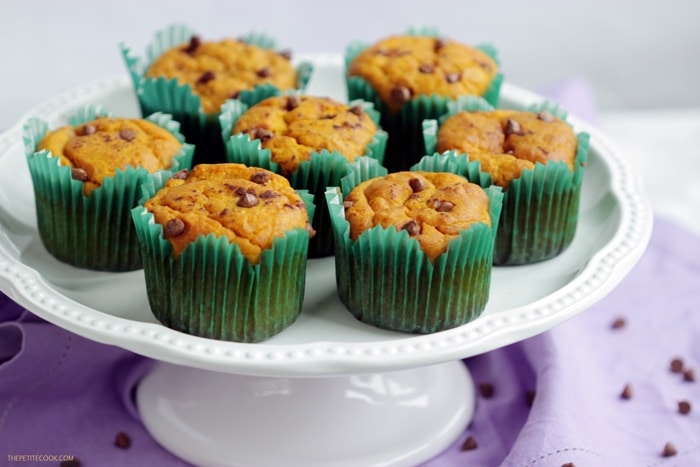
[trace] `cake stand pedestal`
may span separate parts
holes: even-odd
[[[159,443],[174,454],[198,466],[339,466],[415,466],[439,454],[461,435],[472,418],[474,407],[474,385],[464,364],[460,360],[420,368],[387,372],[317,378],[268,377],[236,375],[162,363],[158,363],[139,385],[137,395],[138,408],[146,428]]]

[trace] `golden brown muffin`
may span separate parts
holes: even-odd
[[[432,37],[401,35],[396,35],[384,39],[365,49],[354,58],[348,68],[348,75],[362,77],[374,88],[391,112],[396,112],[408,101],[418,96],[435,94],[452,98],[462,95],[483,95],[498,72],[498,65],[489,55],[482,51],[453,40]]]
[[[403,171],[364,181],[358,185],[344,198],[345,216],[350,225],[350,238],[355,241],[361,233],[378,225],[386,228],[392,226],[399,230],[404,229],[408,231],[409,235],[418,239],[422,249],[431,260],[446,251],[449,241],[457,237],[461,231],[478,222],[483,222],[490,227],[489,199],[487,194],[480,186],[470,183],[463,177],[452,173],[436,172],[411,172]]]
[[[252,264],[257,264],[262,250],[270,248],[274,239],[281,237],[288,231],[297,227],[310,230],[308,215],[304,202],[289,184],[286,178],[269,171],[240,164],[199,164],[189,171],[181,171],[174,175],[157,194],[145,203],[146,209],[153,213],[156,222],[162,225],[165,238],[172,244],[175,258],[179,256],[185,247],[200,235],[212,234],[225,237],[239,246],[242,253]]]
[[[296,85],[296,72],[291,62],[289,53],[265,49],[235,39],[225,39],[218,41],[203,41],[197,36],[193,36],[188,44],[180,45],[168,50],[153,61],[146,72],[146,76],[157,77],[176,78],[180,84],[189,84],[194,94],[199,95],[204,112],[209,114],[219,112],[221,105],[228,99],[237,97],[241,90],[249,90],[260,84],[269,83],[281,90],[293,89]]]
[[[351,162],[356,158],[365,155],[367,146],[378,131],[376,125],[360,106],[350,106],[325,97],[291,95],[267,98],[249,109],[238,119],[232,131],[233,134],[246,133],[253,139],[260,139],[263,148],[270,150],[272,161],[280,165],[282,174],[287,175],[295,171],[301,162],[309,159],[312,153],[325,149],[331,152],[336,151]]]
[[[452,150],[467,154],[470,160],[480,160],[482,170],[491,174],[495,184],[506,188],[511,180],[520,177],[523,170],[533,168],[536,162],[545,164],[549,161],[564,161],[573,171],[577,148],[577,137],[573,129],[565,122],[555,117],[547,110],[540,113],[511,110],[494,110],[496,111],[460,112],[450,117],[443,122],[438,130],[436,152]]]
[[[37,146],[37,151],[48,150],[55,156],[60,158],[61,165],[71,166],[73,178],[84,182],[84,193],[88,195],[102,184],[103,178],[115,175],[117,169],[125,170],[128,166],[145,168],[148,172],[153,172],[171,167],[173,158],[181,148],[181,144],[173,134],[154,123],[141,119],[113,118],[101,117],[74,127],[69,125],[61,127],[47,133]]]

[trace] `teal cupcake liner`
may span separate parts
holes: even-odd
[[[146,57],[142,59],[137,56],[129,45],[123,41],[120,45],[120,50],[138,100],[142,115],[147,115],[157,111],[162,111],[170,114],[181,123],[182,132],[188,141],[196,146],[193,164],[223,162],[225,158],[223,143],[220,137],[221,131],[218,114],[207,114],[202,111],[200,97],[193,93],[191,86],[179,84],[176,79],[146,77],[145,74],[152,61],[171,48],[189,41],[197,33],[184,24],[174,24],[157,31],[152,41],[147,47]],[[250,90],[241,91],[236,100],[251,106],[268,97],[284,93],[275,86],[264,82]],[[260,33],[250,33],[240,38],[247,43],[267,49],[277,49],[276,43],[270,36]],[[312,62],[305,61],[297,64],[297,91],[305,90],[313,72]]]
[[[386,153],[385,164],[390,172],[407,170],[425,154],[422,127],[422,122],[426,119],[434,119],[447,112],[447,106],[453,99],[449,97],[434,95],[419,96],[405,104],[397,113],[391,113],[379,95],[364,78],[357,76],[349,76],[346,71],[345,76],[346,89],[349,99],[361,99],[372,103],[382,116],[380,123],[382,128],[390,135]],[[503,81],[503,75],[500,71],[494,78],[482,98],[493,106],[497,106],[500,98],[500,93]],[[370,44],[357,41],[347,46],[345,53],[345,69],[347,70],[353,59]],[[419,36],[440,37],[441,35],[435,27],[410,28],[405,34]],[[490,44],[480,44],[475,47],[490,56],[496,63],[500,64],[496,48]]]
[[[378,226],[362,233],[355,241],[350,239],[350,227],[344,216],[343,197],[354,185],[350,181],[341,190],[334,186],[325,191],[334,231],[336,246],[335,264],[337,289],[341,301],[356,319],[380,328],[409,333],[432,333],[460,326],[478,317],[484,310],[489,298],[494,243],[503,195],[499,187],[486,188],[490,203],[490,217],[492,226],[477,222],[449,243],[447,251],[431,262],[422,250],[417,240],[410,237],[406,231]]]
[[[494,265],[518,265],[534,263],[556,257],[572,243],[577,228],[581,186],[583,181],[584,170],[588,156],[590,136],[585,132],[578,132],[574,172],[562,160],[545,164],[537,163],[533,169],[525,170],[519,178],[512,181],[504,192],[503,205],[495,247]],[[413,168],[421,170],[445,170],[462,175],[471,181],[485,187],[492,184],[492,178],[487,172],[481,172],[479,161],[469,161],[465,154],[450,150],[440,154],[434,152],[439,124],[446,118],[460,111],[494,110],[482,101],[470,98],[454,103],[446,114],[438,120],[425,121],[423,125],[426,152],[433,155],[426,156]],[[566,121],[566,111],[553,102],[545,101],[528,107],[528,111],[539,112],[545,110]]]
[[[334,253],[333,235],[328,211],[325,200],[325,191],[328,186],[338,185],[343,177],[348,174],[350,163],[345,157],[336,151],[323,150],[312,153],[308,160],[302,162],[294,172],[286,175],[294,188],[307,190],[314,195],[314,203],[317,207],[312,220],[312,225],[316,232],[309,245],[309,257],[314,258],[329,256]],[[226,161],[264,168],[282,174],[279,165],[272,161],[270,150],[263,148],[259,139],[251,140],[247,134],[231,134],[239,117],[248,109],[247,105],[232,101],[223,106],[220,119],[226,152]],[[387,143],[387,133],[380,128],[367,147],[365,155],[356,159],[357,161],[367,159],[382,163]],[[373,108],[372,104],[362,101],[351,101],[349,105],[360,105],[378,125],[379,115]]]
[[[263,251],[257,264],[253,265],[245,258],[236,244],[231,243],[224,237],[216,237],[212,234],[199,237],[185,248],[180,256],[175,259],[171,244],[164,238],[162,226],[154,221],[153,215],[143,207],[143,202],[154,194],[164,183],[163,177],[153,176],[143,187],[143,197],[140,205],[132,209],[131,213],[141,246],[147,294],[150,307],[157,320],[167,327],[189,334],[214,339],[251,343],[267,340],[292,325],[301,313],[304,296],[309,235],[305,229],[295,228],[273,242],[272,247]],[[314,209],[312,197],[305,193],[300,192],[310,214]]]
[[[81,268],[117,272],[138,269],[142,267],[139,245],[131,219],[130,209],[138,204],[141,185],[148,177],[147,169],[128,167],[124,170],[118,170],[114,176],[105,178],[102,185],[86,197],[83,192],[83,183],[72,178],[71,167],[60,165],[59,159],[46,150],[36,151],[37,145],[49,130],[47,122],[32,117],[23,126],[23,137],[26,156],[33,185],[39,235],[48,252],[62,262]],[[87,106],[79,109],[68,118],[68,123],[75,126],[100,116],[110,116],[102,106]],[[180,142],[184,141],[184,136],[178,132],[179,124],[166,114],[158,113],[145,118],[173,133]],[[173,160],[172,171],[191,167],[193,145],[184,144]]]

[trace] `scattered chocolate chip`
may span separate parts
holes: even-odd
[[[683,400],[685,401],[679,401],[677,405],[679,413],[685,415],[691,412],[691,406],[690,402]]]
[[[633,394],[632,391],[630,384],[626,384],[623,389],[620,395],[620,398],[623,399],[627,400],[631,399]]]
[[[506,136],[508,136],[513,134],[517,135],[521,135],[522,133],[522,129],[520,123],[513,119],[507,119],[504,131]]]
[[[85,124],[78,128],[77,132],[78,136],[86,136],[94,134],[97,130],[96,126],[91,124]]]
[[[391,91],[391,100],[398,104],[403,104],[407,102],[411,99],[411,90],[404,86],[399,85],[392,88]]]
[[[420,178],[414,177],[416,178],[411,178],[408,183],[414,193],[419,192],[425,189],[427,186],[425,182],[422,178]]]
[[[286,100],[285,106],[285,110],[290,111],[294,109],[301,103],[301,99],[300,96],[296,95],[289,95]]]
[[[115,442],[115,446],[124,449],[128,449],[131,445],[131,440],[129,436],[125,433],[124,432],[120,432],[116,434]]]
[[[200,76],[197,82],[197,84],[205,84],[214,79],[215,79],[216,76],[214,72],[210,70],[207,70]]]
[[[188,169],[181,169],[173,174],[171,178],[176,179],[185,180],[187,177],[189,172]]]
[[[662,453],[661,452],[662,457],[671,457],[676,455],[677,454],[677,450],[675,446],[670,442],[667,442],[664,447]]]
[[[532,407],[533,404],[535,399],[536,393],[535,391],[527,391],[525,399],[526,399],[526,404],[529,406],[527,407]]]
[[[487,382],[483,382],[479,384],[478,385],[478,389],[481,396],[485,398],[491,398],[494,394],[494,388],[492,384]]]
[[[244,187],[231,185],[230,184],[226,184],[225,186],[230,189],[238,196],[242,196],[246,193],[246,189]]]
[[[71,168],[71,177],[76,180],[83,182],[87,180],[88,176],[87,172],[83,169],[74,167],[75,168]]]
[[[555,119],[554,115],[550,112],[546,110],[539,112],[538,117],[539,119],[547,123],[553,122]]]
[[[259,171],[252,174],[250,180],[255,183],[263,185],[269,181],[271,177],[269,173],[267,172]]]
[[[175,237],[180,235],[184,232],[185,228],[184,222],[181,219],[175,218],[167,221],[164,229],[164,233],[167,238]]]
[[[682,359],[680,358],[675,358],[671,360],[670,364],[670,368],[671,372],[676,373],[682,373],[684,370],[684,363]]]
[[[238,206],[246,208],[252,207],[257,205],[258,204],[258,200],[257,196],[251,193],[245,193],[239,200],[237,203]]]
[[[228,215],[229,211],[229,209],[228,208],[224,208],[219,214],[219,217],[224,217]]]
[[[292,51],[288,49],[283,49],[285,50],[278,51],[279,55],[288,60],[291,60],[292,56]]]
[[[188,44],[183,50],[183,52],[184,52],[191,55],[192,54],[198,49],[201,44],[201,40],[198,36],[194,35],[196,36],[192,36]]]
[[[446,39],[442,38],[436,38],[434,46],[434,50],[437,52],[438,51],[447,45],[448,41]]]
[[[420,73],[427,74],[432,74],[434,70],[434,66],[431,64],[421,64],[418,69]]]
[[[362,117],[364,113],[362,106],[358,105],[354,105],[348,109],[349,112],[359,117]]]
[[[271,72],[269,68],[267,66],[256,71],[256,75],[261,78],[266,78],[270,76],[271,74]]]
[[[469,435],[462,444],[461,449],[463,451],[467,451],[476,449],[479,446],[473,436]]]
[[[123,140],[128,142],[132,141],[136,138],[137,134],[136,131],[126,128],[128,129],[121,129],[119,133],[119,137]]]
[[[264,142],[273,137],[274,135],[270,130],[263,128],[258,128],[253,128],[250,133],[252,137],[252,139],[258,139]]]
[[[60,467],[81,467],[81,462],[78,458],[74,457],[72,459],[62,460],[60,463]]]
[[[450,72],[445,75],[445,78],[448,83],[452,84],[460,81],[462,76],[461,72]]]
[[[683,380],[687,382],[694,382],[695,380],[695,374],[693,369],[688,369],[683,372]]]
[[[611,328],[614,329],[619,329],[623,328],[626,324],[626,320],[621,317],[617,317],[611,324]]]
[[[265,199],[270,199],[275,197],[278,196],[276,192],[269,190],[267,190],[262,193],[261,192],[260,198]]]
[[[420,225],[414,220],[410,220],[403,225],[402,229],[407,231],[410,236],[415,236],[419,234],[420,234]]]
[[[441,212],[447,212],[451,211],[454,207],[455,206],[453,202],[443,200],[439,200],[435,203],[435,207],[436,211]]]

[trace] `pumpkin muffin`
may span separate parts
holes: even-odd
[[[51,131],[47,123],[38,119],[30,119],[24,126],[24,137],[28,163],[33,182],[39,234],[46,248],[56,258],[75,267],[116,272],[142,268],[139,247],[129,210],[138,204],[141,184],[154,173],[191,167],[193,149],[179,132],[179,124],[166,114],[155,114],[144,119],[109,116],[101,107],[87,106],[68,118],[68,123]]]
[[[494,184],[504,189],[504,197],[493,262],[498,265],[528,264],[556,257],[569,246],[575,234],[583,173],[588,152],[589,134],[575,132],[565,119],[566,113],[553,103],[544,103],[525,110],[494,109],[482,101],[466,99],[454,105],[438,122],[426,121],[425,129],[426,153],[434,155],[425,157],[415,167],[422,170],[453,171],[483,186]]]
[[[346,54],[346,83],[350,100],[359,98],[372,102],[382,114],[381,126],[389,133],[389,146],[387,152],[387,166],[390,171],[406,170],[423,155],[421,124],[424,118],[436,118],[446,112],[446,103],[459,97],[467,95],[484,96],[490,102],[497,104],[502,78],[494,49],[487,46],[473,47],[441,35],[436,31],[427,30],[414,33],[392,35],[367,46],[355,43],[348,47]]]
[[[391,330],[416,333],[430,333],[461,325],[479,316],[488,302],[494,239],[501,205],[501,189],[496,187],[485,189],[456,174],[419,171],[401,171],[363,181],[350,189],[344,187],[341,195],[337,189],[329,189],[327,194],[336,240],[336,279],[341,300],[357,319],[372,325]]]
[[[382,161],[387,135],[377,125],[378,116],[372,107],[360,102],[346,104],[330,98],[305,95],[288,95],[268,98],[249,108],[234,105],[226,106],[222,115],[222,127],[224,132],[231,128],[229,140],[226,144],[228,161],[249,165],[267,167],[287,177],[295,188],[308,190],[315,195],[315,205],[322,207],[317,210],[312,224],[317,232],[310,245],[310,257],[329,256],[333,251],[332,232],[324,197],[326,188],[338,184],[341,177],[347,173],[348,165],[359,159],[369,157]]]
[[[304,295],[305,269],[309,237],[313,234],[305,201],[282,176],[263,169],[236,164],[199,164],[191,170],[177,172],[163,184],[154,182],[144,185],[146,197],[132,213],[142,247],[148,299],[155,317],[166,326],[198,336],[243,342],[257,342],[271,337],[291,325],[300,313]]]

